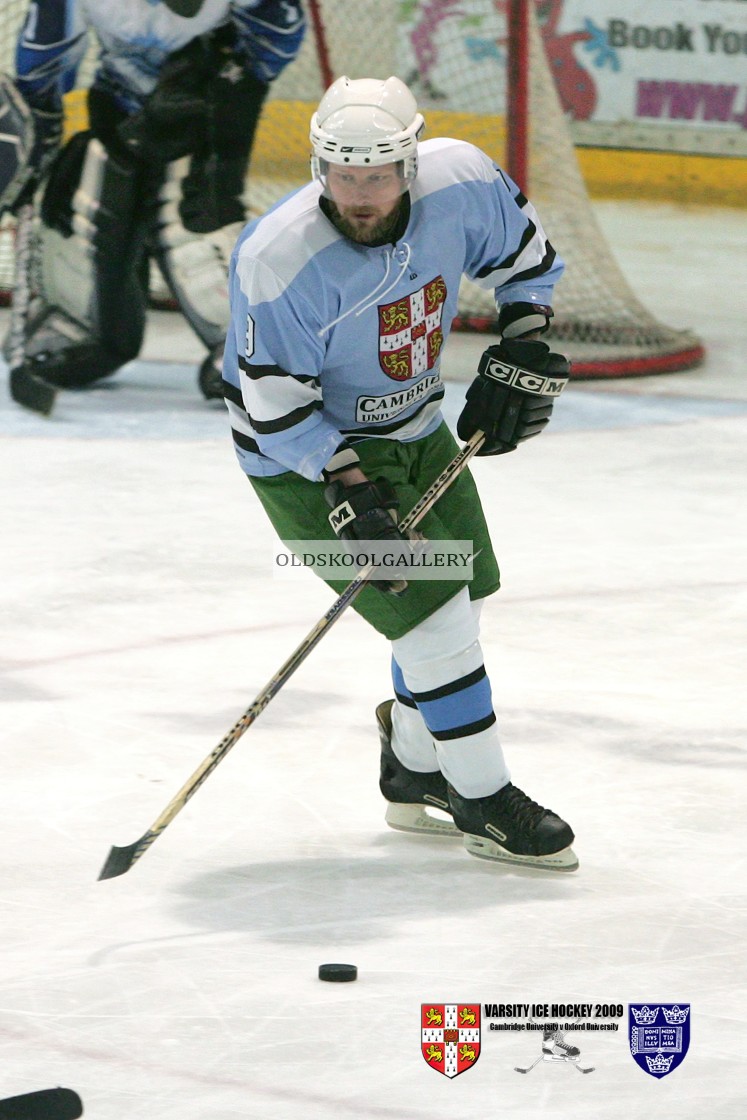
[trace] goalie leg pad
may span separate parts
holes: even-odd
[[[26,361],[23,368],[49,384],[62,388],[81,388],[114,372],[122,363],[120,357],[105,348],[84,324],[77,321],[57,307],[42,305],[30,320],[25,348]]]
[[[40,304],[34,311],[29,328],[26,351],[40,377],[62,387],[80,387],[106,376],[137,356],[141,348],[145,326],[147,267],[145,250],[148,219],[143,174],[115,160],[91,133],[80,133],[70,141],[53,168],[43,198],[39,262]]]
[[[171,163],[159,197],[157,261],[185,317],[195,332],[210,350],[220,346],[227,332],[230,315],[228,292],[228,267],[232,250],[243,226],[243,220],[203,233],[188,229],[181,216],[184,183],[189,173],[191,158],[187,158]]]
[[[34,140],[34,128],[31,114],[13,81],[4,74],[0,74],[0,214],[14,206],[33,171],[31,156]]]
[[[247,171],[256,126],[269,85],[251,74],[233,58],[231,32],[218,32],[212,38],[210,48],[216,59],[215,71],[205,89],[205,106],[209,123],[206,137],[196,144],[192,154],[170,163],[159,200],[157,260],[186,320],[211,352],[223,343],[230,318],[228,299],[228,266],[232,249],[248,216],[244,197]]]

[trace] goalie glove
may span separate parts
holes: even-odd
[[[338,479],[325,486],[324,498],[332,510],[328,518],[330,524],[337,537],[346,543],[347,551],[353,554],[357,552],[356,541],[395,542],[410,541],[398,530],[396,516],[400,503],[392,485],[386,480],[370,481],[348,485]],[[371,585],[381,591],[399,595],[407,589],[407,582],[400,578],[370,580]]]
[[[485,441],[476,455],[481,456],[506,453],[515,449],[519,443],[540,433],[549,421],[555,399],[567,385],[570,374],[570,364],[564,356],[551,352],[549,346],[541,341],[504,340],[500,344],[489,347],[482,355],[478,367],[478,375],[467,390],[465,405],[458,419],[457,430],[460,439],[469,440],[479,429],[485,433]]]
[[[251,73],[248,62],[235,46],[233,29],[224,25],[208,36],[199,37],[171,55],[162,66],[157,83],[139,111],[118,125],[118,134],[130,154],[148,164],[163,165],[187,155],[199,154],[210,163],[218,156],[230,166],[218,167],[212,174],[236,178],[236,167],[230,167],[232,158],[239,163],[238,173],[242,181],[258,117],[268,86]],[[227,223],[228,219],[223,218],[210,228]]]
[[[206,96],[207,75],[205,71],[204,50],[200,40],[194,40],[167,58],[160,71],[157,84],[139,111],[124,119],[117,127],[118,134],[130,155],[150,165],[161,166],[189,154],[204,140],[207,129],[208,115]]]

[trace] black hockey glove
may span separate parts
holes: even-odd
[[[195,143],[202,143],[207,129],[208,115],[205,96],[207,80],[200,40],[194,40],[168,58],[160,71],[157,84],[140,110],[120,123],[118,127],[119,138],[132,156],[149,164],[161,165],[185,156],[194,150]]]
[[[549,422],[554,400],[567,385],[570,373],[570,364],[564,356],[551,352],[548,345],[540,341],[504,340],[500,344],[489,347],[482,355],[478,367],[478,375],[468,389],[465,405],[458,419],[457,430],[460,439],[468,441],[477,430],[482,430],[487,438],[476,455],[481,456],[506,453],[515,449],[519,443],[538,434]]]
[[[204,162],[218,157],[226,166],[213,173],[221,176],[238,172],[243,180],[259,113],[269,86],[251,73],[249,63],[237,50],[235,30],[230,27],[221,27],[210,35],[193,40],[168,58],[160,71],[157,84],[140,111],[118,125],[118,134],[130,154],[148,163],[163,164],[189,154],[198,155]],[[243,210],[238,218],[244,221]],[[220,222],[208,229],[218,228]]]
[[[396,514],[400,503],[392,485],[387,480],[371,481],[347,486],[340,480],[330,482],[325,488],[324,495],[327,504],[333,509],[328,520],[337,537],[345,542],[348,553],[357,554],[356,542],[363,541],[400,542],[410,540],[397,529]],[[370,580],[371,585],[381,591],[399,595],[407,589],[407,581],[400,578]]]

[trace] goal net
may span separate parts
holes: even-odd
[[[304,0],[310,28],[300,54],[273,85],[258,127],[246,195],[251,213],[259,214],[287,192],[309,180],[309,119],[324,89],[336,77],[399,76],[412,87],[426,120],[426,136],[452,136],[474,142],[514,175],[537,208],[549,238],[566,263],[566,272],[554,295],[555,320],[548,338],[573,359],[573,377],[623,376],[688,369],[702,361],[703,349],[695,334],[663,325],[641,304],[618,265],[594,215],[544,50],[541,0]],[[465,279],[460,292],[457,328],[490,332],[497,329],[497,312],[491,295]],[[28,6],[27,0],[0,0],[0,69],[12,73],[14,42]],[[66,132],[85,127],[85,92],[96,66],[96,44],[94,40],[79,73],[78,86],[66,99]],[[0,294],[13,288],[12,220],[6,217],[0,232]],[[151,292],[157,301],[168,295],[154,266]]]

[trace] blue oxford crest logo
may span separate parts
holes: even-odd
[[[688,1051],[690,1039],[690,1004],[664,1004],[656,1002],[648,1004],[630,1004],[628,1020],[631,1054],[641,1069],[655,1078],[662,1078],[678,1067],[684,1059]]]

